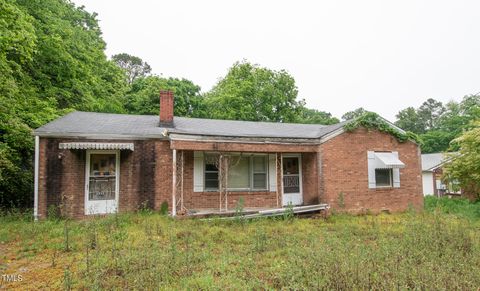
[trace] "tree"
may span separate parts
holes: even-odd
[[[335,124],[339,122],[338,118],[332,116],[331,113],[315,110],[317,109],[311,109],[304,107],[303,107],[298,121],[301,123],[314,124],[321,124],[326,125]]]
[[[343,115],[342,116],[342,120],[350,120],[354,119],[363,115],[367,112],[363,107],[361,107],[351,111],[347,112]]]
[[[226,76],[219,81],[205,96],[205,105],[208,111],[204,116],[210,118],[261,121],[296,122],[304,104],[304,100],[297,100],[298,90],[295,84],[293,77],[283,70],[276,71],[243,61],[235,63],[229,70]]]
[[[33,195],[33,140],[32,130],[73,109],[110,112],[123,112],[123,98],[127,84],[122,70],[106,58],[104,51],[105,47],[95,14],[91,14],[65,0],[0,0],[0,207],[11,206],[31,206]]]
[[[447,181],[454,182],[458,182],[461,188],[475,195],[477,199],[480,198],[480,121],[477,121],[471,124],[472,129],[464,133],[453,141],[454,143],[458,144],[459,148],[458,154],[451,154],[452,162],[446,164],[444,168],[444,176]]]
[[[151,68],[149,64],[143,61],[141,58],[124,53],[120,53],[112,56],[112,60],[121,68],[125,71],[127,78],[128,84],[131,84],[138,78],[147,76],[151,72]]]
[[[421,119],[420,118],[415,108],[411,107],[401,110],[396,116],[397,120],[394,125],[396,125],[404,130],[410,131],[415,133],[420,134],[425,132],[425,125]]]
[[[418,108],[417,112],[418,116],[425,126],[425,130],[431,130],[436,128],[440,119],[442,115],[446,110],[442,103],[442,102],[434,100],[433,98],[429,98]]]
[[[397,120],[395,124],[403,129],[411,131],[419,134],[422,141],[422,152],[426,153],[446,151],[455,151],[457,147],[455,144],[449,144],[453,139],[461,135],[464,130],[468,129],[471,121],[480,118],[480,95],[466,95],[460,103],[451,101],[444,105],[440,102],[430,98],[427,100],[417,109],[410,107],[400,111],[397,115]]]
[[[201,112],[203,104],[203,99],[200,94],[201,88],[190,80],[173,78],[162,78],[158,76],[147,76],[149,77],[139,78],[134,81],[130,90],[126,95],[126,102],[125,107],[128,113],[137,114],[159,114],[159,93],[161,89],[166,90],[171,90],[175,93],[174,104],[174,114],[177,116],[202,116]]]

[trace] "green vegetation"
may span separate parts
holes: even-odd
[[[352,131],[360,127],[363,127],[369,129],[375,129],[392,135],[396,137],[399,142],[404,142],[408,140],[411,140],[415,142],[420,143],[420,142],[416,134],[409,132],[403,133],[398,130],[388,123],[380,116],[373,112],[366,111],[343,126],[346,131]]]
[[[451,214],[463,218],[471,220],[473,222],[480,220],[480,202],[478,201],[474,203],[471,202],[467,199],[450,199],[446,197],[439,198],[432,196],[425,196],[425,207],[426,211],[431,212],[438,211],[445,214]]]
[[[10,283],[9,287],[36,289],[40,288],[105,289],[340,289],[450,289],[473,290],[480,286],[480,238],[479,234],[480,222],[478,211],[480,204],[470,204],[463,200],[439,199],[430,196],[426,201],[426,212],[368,216],[333,215],[326,219],[301,219],[288,216],[276,219],[242,220],[221,221],[217,220],[176,220],[157,214],[148,213],[126,214],[82,221],[51,220],[34,223],[20,214],[0,217],[0,271],[7,273],[22,273],[24,280],[18,283]]]
[[[396,116],[397,118],[396,125],[405,130],[410,131],[419,135],[422,142],[422,153],[429,153],[449,151],[456,151],[460,147],[455,143],[451,144],[451,141],[460,136],[464,131],[469,129],[473,121],[480,119],[480,94],[464,96],[461,102],[451,101],[444,105],[443,103],[430,98],[428,99],[418,108],[409,107],[399,112]]]
[[[475,194],[477,199],[480,199],[480,121],[471,124],[472,128],[453,141],[454,145],[458,146],[460,152],[453,154],[449,154],[452,161],[445,166],[444,178],[447,182],[458,183],[458,186],[464,191],[468,193]]]

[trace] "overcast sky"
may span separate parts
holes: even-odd
[[[347,111],[362,107],[376,112],[393,121],[397,112],[408,106],[418,106],[429,97],[446,102],[460,99],[465,95],[480,92],[480,1],[404,1],[357,1],[261,1],[219,1],[73,0],[78,5],[84,5],[87,11],[97,12],[104,38],[107,44],[107,56],[124,52],[140,57],[151,65],[155,74],[189,79],[207,91],[223,76],[234,62],[244,59],[275,70],[285,69],[295,78],[300,97],[305,99],[308,107],[330,112],[338,118]]]

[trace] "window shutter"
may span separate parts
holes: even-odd
[[[194,151],[194,171],[193,184],[194,192],[203,192],[204,190],[204,159],[203,152]]]
[[[371,190],[372,189],[376,188],[375,169],[375,156],[374,151],[367,151],[368,167],[368,186]]]
[[[274,154],[269,154],[269,165],[268,169],[269,181],[269,189],[271,192],[275,192],[277,189],[277,183],[276,178],[277,174],[276,167],[276,155]]]
[[[400,188],[400,169],[398,168],[394,168],[392,172],[393,172],[393,187],[396,188]],[[398,158],[398,152],[392,152],[397,158]]]

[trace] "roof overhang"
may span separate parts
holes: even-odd
[[[67,143],[59,143],[59,149],[80,150],[94,149],[95,150],[127,150],[134,151],[134,143],[111,143],[89,142],[69,142]]]
[[[401,161],[399,159],[395,153],[389,152],[375,152],[375,158],[377,163],[377,167],[380,168],[390,169],[399,168],[404,168],[405,164]]]

